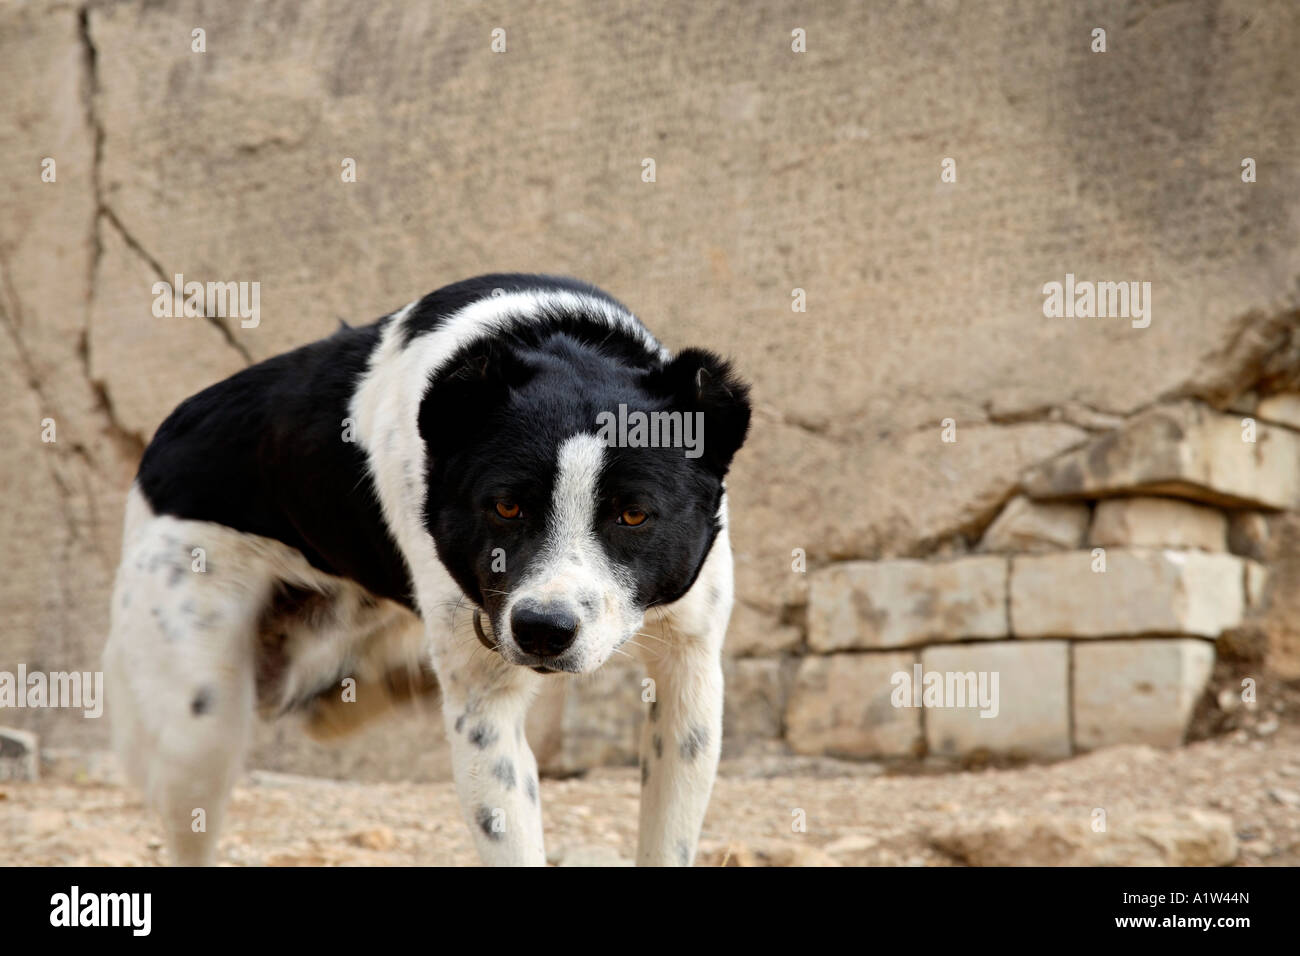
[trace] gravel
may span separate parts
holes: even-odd
[[[934,834],[1012,813],[1027,818],[1087,818],[1101,807],[1111,822],[1142,813],[1186,814],[1196,809],[1230,816],[1237,843],[1236,865],[1300,866],[1300,728],[1288,722],[1264,736],[1243,730],[1167,752],[1140,746],[1117,747],[1049,765],[906,774],[867,765],[766,756],[725,762],[709,809],[698,862],[702,865],[959,865],[958,859],[934,845]],[[222,865],[475,865],[477,860],[450,783],[358,783],[253,771],[236,789],[220,853]],[[119,785],[99,754],[82,761],[59,759],[41,782],[0,783],[0,865],[153,865],[166,861],[160,831],[134,792]],[[635,770],[617,769],[542,784],[549,857],[555,863],[616,865],[634,856],[639,779]]]

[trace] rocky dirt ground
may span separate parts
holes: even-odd
[[[1056,864],[1229,862],[1236,865],[1300,865],[1300,726],[1273,723],[1167,751],[1121,746],[1052,765],[899,773],[875,765],[783,757],[753,758],[724,762],[706,822],[699,865],[945,865],[1015,862]],[[227,865],[472,865],[477,863],[470,838],[459,818],[452,784],[364,784],[254,772],[237,788],[220,859]],[[50,761],[41,783],[0,783],[0,865],[153,865],[165,860],[159,833],[133,793],[117,784],[99,761]],[[630,769],[594,772],[582,778],[542,781],[550,859],[559,865],[622,864],[634,853],[638,778]],[[1092,830],[1098,808],[1106,812],[1107,833]],[[793,832],[796,811],[804,811],[807,832]]]

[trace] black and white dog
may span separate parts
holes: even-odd
[[[589,284],[551,277],[505,274],[467,280],[436,291],[390,315],[257,364],[181,403],[147,447],[129,499],[105,662],[115,743],[129,773],[161,815],[174,861],[184,864],[213,863],[222,816],[256,714],[306,713],[308,729],[325,736],[349,728],[397,700],[439,688],[461,806],[486,864],[545,863],[536,762],[522,732],[527,707],[546,674],[592,672],[625,646],[645,662],[653,691],[641,740],[643,785],[637,860],[648,866],[692,863],[720,752],[723,690],[720,652],[734,597],[724,477],[750,426],[748,390],[719,356],[691,348],[672,357],[625,306]]]

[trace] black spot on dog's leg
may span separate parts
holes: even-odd
[[[681,866],[689,866],[691,861],[691,855],[690,848],[686,841],[679,841],[677,845],[677,850],[679,862]]]
[[[213,694],[211,689],[207,687],[203,687],[197,691],[191,702],[191,713],[196,716],[200,716],[208,712],[211,706],[212,698]]]
[[[480,723],[470,731],[468,740],[479,749],[486,749],[496,743],[499,737],[496,728],[489,724]]]
[[[494,820],[495,816],[493,810],[486,806],[480,806],[477,811],[476,816],[476,821],[480,829],[489,840],[496,841],[500,841],[504,834],[494,828]]]
[[[663,754],[663,741],[661,736],[656,734],[652,739],[652,744],[657,757],[662,758]]]
[[[506,790],[512,790],[516,783],[516,775],[513,763],[507,758],[503,757],[494,764],[492,771],[493,775],[503,785]]]
[[[171,621],[165,616],[161,608],[155,607],[151,609],[151,614],[163,636],[164,640],[168,643],[173,643],[181,636],[178,632],[172,625]]]
[[[457,733],[462,732],[467,718],[479,712],[480,704],[472,693],[466,698],[463,710],[456,720],[454,727]],[[455,673],[452,674],[453,681],[456,677]],[[495,741],[495,733],[493,738]]]
[[[697,726],[691,729],[681,744],[680,751],[682,757],[688,760],[693,760],[708,747],[709,734],[704,728]]]
[[[538,797],[537,782],[534,777],[530,776],[525,779],[525,792],[531,802],[536,805]]]

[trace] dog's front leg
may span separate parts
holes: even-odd
[[[647,666],[657,695],[642,732],[641,751],[642,790],[637,862],[639,866],[690,866],[693,860],[716,772],[721,747],[723,679],[718,653],[699,647],[675,652]]]
[[[522,668],[507,664],[496,654],[483,648],[472,636],[460,632],[435,638],[433,658],[443,693],[443,714],[452,753],[454,778],[462,810],[484,864],[502,866],[545,865],[537,763],[524,737],[524,719],[541,677]]]
[[[654,691],[641,739],[641,801],[637,864],[643,866],[691,866],[717,770],[721,746],[723,714],[723,677],[720,657],[732,603],[732,561],[725,530],[714,548],[690,594],[666,610],[653,614],[647,624],[655,633],[642,653]]]

